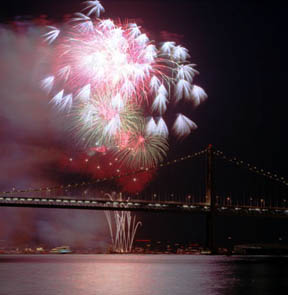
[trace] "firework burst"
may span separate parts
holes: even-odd
[[[57,56],[54,60],[52,73],[43,78],[41,85],[52,97],[51,102],[60,110],[69,112],[74,120],[74,129],[86,148],[104,146],[119,155],[120,159],[128,165],[135,168],[155,166],[164,159],[168,148],[168,139],[169,130],[164,119],[166,110],[172,106],[171,102],[177,103],[182,100],[193,101],[196,106],[208,96],[202,88],[193,84],[195,76],[199,74],[194,65],[187,60],[190,56],[187,49],[170,41],[162,43],[159,48],[149,38],[135,23],[123,22],[115,22],[110,19],[99,19],[100,13],[105,10],[99,1],[86,1],[85,14],[77,12],[63,31],[53,26],[44,36],[45,41],[53,46]],[[194,122],[182,114],[178,114],[173,125],[173,130],[177,137],[186,136],[197,127]]]

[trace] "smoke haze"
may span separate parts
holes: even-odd
[[[51,106],[46,95],[38,86],[45,66],[43,62],[49,53],[47,47],[42,46],[41,41],[42,28],[32,24],[23,23],[26,29],[16,32],[7,25],[0,27],[0,62],[1,66],[0,77],[0,160],[1,164],[0,179],[0,193],[14,188],[18,189],[56,185],[63,182],[63,167],[59,164],[69,151],[68,139],[65,133],[65,116],[59,116]],[[27,208],[23,209],[15,208],[0,208],[0,239],[11,245],[36,245],[43,244],[53,246],[67,244],[76,247],[102,247],[108,239],[108,233],[103,212],[90,211],[33,209]]]

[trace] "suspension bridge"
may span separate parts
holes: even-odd
[[[208,248],[213,249],[214,245],[214,220],[217,215],[230,215],[282,218],[288,218],[288,181],[274,173],[262,169],[234,157],[229,157],[210,145],[203,150],[159,165],[159,175],[146,188],[142,193],[128,194],[114,193],[116,197],[111,198],[107,197],[107,189],[117,178],[126,177],[135,182],[139,174],[148,172],[155,173],[155,168],[143,168],[132,173],[124,174],[118,173],[111,177],[102,178],[52,187],[36,188],[21,190],[14,189],[0,193],[0,206],[19,207],[78,209],[99,210],[172,212],[205,214],[207,218],[206,226],[207,244]]]

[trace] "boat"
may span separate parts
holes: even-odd
[[[50,250],[50,253],[53,254],[67,254],[72,253],[72,251],[69,246],[60,246],[55,248],[54,248]]]

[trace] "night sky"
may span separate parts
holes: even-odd
[[[204,88],[209,97],[199,108],[187,110],[190,116],[198,125],[198,129],[182,142],[172,142],[168,157],[170,159],[202,150],[210,143],[231,156],[236,156],[259,167],[287,178],[287,151],[288,147],[286,114],[288,105],[286,91],[288,76],[287,71],[286,12],[282,6],[276,2],[267,4],[250,1],[108,1],[101,1],[106,11],[103,17],[134,19],[150,33],[151,39],[163,42],[163,36],[168,36],[188,48],[192,63],[196,63],[200,74],[196,79],[198,85]],[[36,30],[30,43],[12,33],[1,39],[0,59],[1,65],[0,78],[0,159],[1,163],[0,182],[0,191],[8,190],[13,187],[24,188],[66,182],[79,177],[57,167],[63,149],[69,151],[69,136],[62,130],[57,117],[33,81],[37,81],[37,71],[32,71],[36,61],[42,56],[33,52],[33,48],[37,46],[37,34]],[[101,245],[109,240],[103,212],[72,212],[56,210],[0,208],[0,239],[16,245],[44,243],[54,245],[70,243],[75,246]],[[151,214],[142,213],[138,216],[144,223],[138,234],[138,238],[204,241],[204,218],[199,216],[187,216]],[[218,242],[223,244],[229,235],[233,235],[235,242],[264,241],[275,241],[280,236],[288,241],[287,221],[238,218],[234,217],[229,224],[222,218],[217,221],[219,229]],[[15,21],[38,18],[41,14],[45,14],[56,22],[61,22],[65,13],[71,14],[82,9],[81,1],[15,1],[3,4],[0,14],[3,29]],[[179,176],[174,178],[176,185],[190,179],[190,167],[186,165]],[[161,178],[161,170],[157,177]]]

